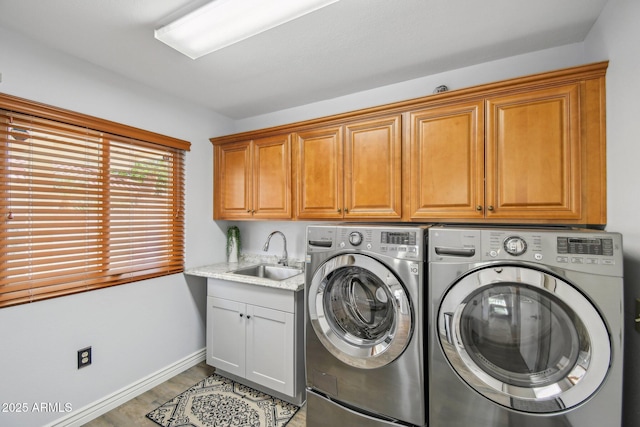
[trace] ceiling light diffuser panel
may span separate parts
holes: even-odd
[[[165,26],[155,30],[155,38],[191,58],[195,59],[243,40],[305,15],[336,2],[340,0],[215,0]]]

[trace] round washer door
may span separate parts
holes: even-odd
[[[318,338],[329,352],[343,362],[352,366],[365,369],[377,368],[388,364],[400,356],[410,341],[412,330],[412,309],[407,293],[395,274],[383,264],[368,256],[356,254],[345,254],[329,259],[316,271],[309,286],[307,300],[309,320]]]
[[[490,266],[471,272],[452,285],[442,301],[438,315],[438,336],[444,352],[452,367],[467,384],[490,400],[512,409],[530,413],[549,413],[562,411],[584,402],[597,391],[607,375],[611,357],[611,345],[607,329],[598,311],[585,296],[564,280],[533,268],[518,266]]]

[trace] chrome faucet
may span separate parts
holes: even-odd
[[[268,251],[271,238],[274,234],[279,234],[282,236],[284,244],[284,251],[281,259],[278,260],[278,264],[285,265],[283,266],[288,266],[288,257],[286,239],[285,235],[282,232],[278,231],[272,231],[274,232],[270,233],[263,247],[263,251]]]

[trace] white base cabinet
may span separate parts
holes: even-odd
[[[296,292],[275,288],[208,278],[207,315],[207,363],[246,385],[253,386],[282,399],[298,404],[304,402],[304,359],[302,291]]]

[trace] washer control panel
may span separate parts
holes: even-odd
[[[373,226],[369,225],[357,226],[343,225],[345,226],[310,226],[307,231],[307,253],[315,252],[349,250],[368,251],[397,258],[405,259],[424,260],[425,256],[425,246],[426,227],[395,226]]]

